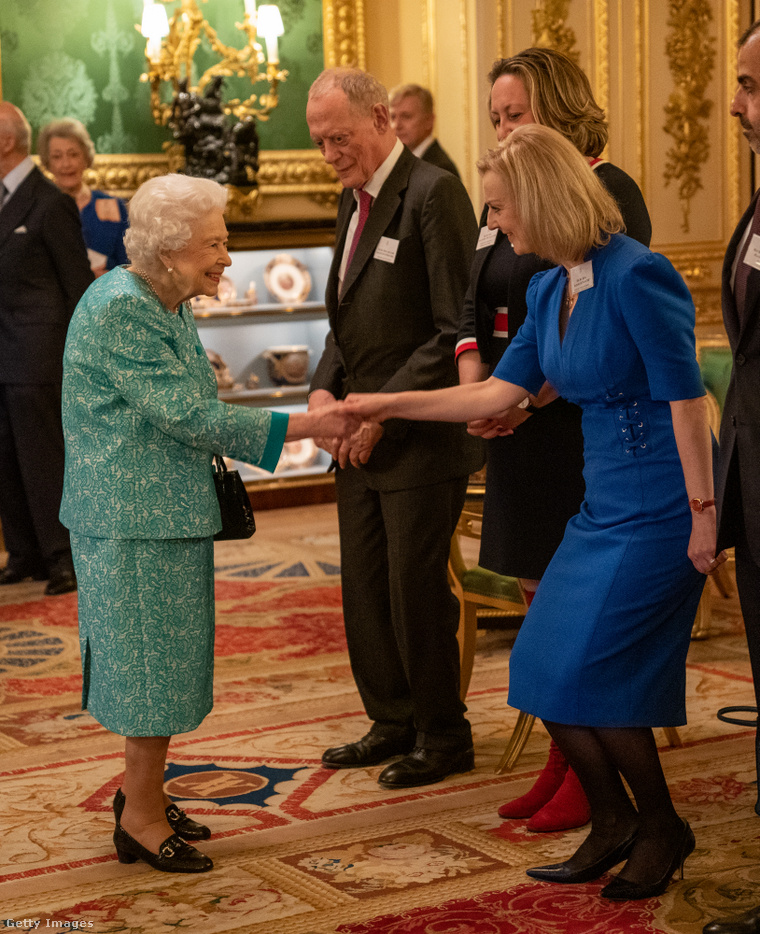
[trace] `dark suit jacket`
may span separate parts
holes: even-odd
[[[338,297],[339,271],[350,217],[356,208],[352,189],[344,190],[339,204],[335,253],[326,288],[326,305],[331,328],[312,382],[311,389],[323,388],[341,399],[350,392],[397,391],[438,388],[458,384],[453,352],[468,275],[468,262],[474,248],[477,228],[472,205],[462,183],[449,173],[421,161],[405,148],[373,205],[345,279],[342,295]],[[376,490],[397,490],[429,485],[469,474],[482,465],[481,445],[467,435],[465,425],[394,420],[385,423],[385,431],[364,468],[367,484]],[[387,262],[374,256],[381,236],[399,242],[395,262]]]
[[[732,509],[742,508],[748,541],[754,561],[760,565],[760,271],[751,268],[748,276],[743,321],[739,319],[731,284],[731,270],[741,238],[752,217],[758,196],[757,192],[730,240],[724,261],[722,277],[722,304],[724,323],[734,359],[730,381],[724,405],[720,434],[720,457],[715,486],[718,503],[719,549],[735,545]],[[734,478],[728,472],[737,445],[741,453],[739,467],[740,503]]]
[[[78,301],[93,279],[82,235],[80,218],[76,203],[34,168],[17,189],[0,212],[0,383],[55,383],[61,381],[63,352],[68,324]]]
[[[457,167],[437,140],[434,140],[420,158],[424,161],[437,166],[453,174],[458,178],[460,177]]]

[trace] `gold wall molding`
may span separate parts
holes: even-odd
[[[366,53],[363,0],[323,0],[323,29],[324,61],[325,67],[366,67]]]
[[[711,5],[707,0],[670,0],[668,24],[671,30],[666,40],[666,55],[675,86],[664,109],[666,116],[664,131],[672,137],[675,143],[667,150],[664,178],[666,188],[673,181],[677,182],[682,218],[681,228],[685,234],[690,231],[691,200],[703,186],[700,167],[707,161],[710,151],[710,130],[709,117],[714,103],[704,96],[713,74],[716,59],[715,38],[708,33],[713,17]]]
[[[499,58],[506,58],[505,25],[507,14],[505,7],[505,0],[497,0],[496,7],[497,23],[496,27],[497,43],[497,52]]]
[[[695,304],[697,332],[701,335],[712,333],[723,335],[720,340],[725,341],[721,303],[721,280],[725,246],[721,243],[698,243],[685,245],[671,245],[662,250],[684,279],[690,291]]]
[[[594,47],[595,69],[595,97],[600,107],[607,113],[609,105],[610,69],[609,26],[609,15],[608,0],[594,0]]]
[[[566,25],[571,0],[538,0],[537,6],[531,13],[533,43],[537,46],[554,49],[564,53],[578,63],[580,55],[579,51],[576,45],[577,39],[573,29]]]
[[[335,206],[341,187],[332,169],[324,163],[321,153],[315,150],[293,150],[273,151],[260,152],[259,188],[247,193],[231,188],[228,216],[231,221],[250,220],[266,201],[296,197],[309,199],[318,205]],[[172,152],[159,154],[111,155],[96,155],[94,165],[85,175],[86,183],[128,200],[144,181],[177,169]],[[276,212],[276,202],[269,206]]]
[[[438,100],[438,90],[436,78],[437,74],[437,53],[435,0],[425,0],[421,5],[422,20],[421,24],[422,46],[422,65],[423,85],[429,88],[433,94],[434,100]]]
[[[643,38],[648,34],[648,8],[644,4],[644,0],[635,0],[634,12],[635,16],[634,38],[635,74],[637,96],[636,117],[637,130],[636,135],[636,163],[638,167],[638,178],[641,189],[646,201],[647,187],[647,161],[646,156],[649,146],[649,128],[645,118],[649,111],[649,87],[647,79],[649,64],[648,48]]]
[[[740,202],[740,174],[739,135],[735,117],[726,116],[727,126],[725,137],[728,186],[727,192],[728,204],[728,223],[730,229],[736,228],[743,212],[743,207]],[[739,0],[727,0],[725,11],[726,52],[726,85],[732,97],[736,86],[736,55],[737,43],[740,35],[739,14]]]

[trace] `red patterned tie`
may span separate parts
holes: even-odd
[[[353,237],[344,274],[348,272],[364,226],[368,216],[373,199],[371,195],[362,189],[358,189],[359,205],[359,211],[358,222]]]

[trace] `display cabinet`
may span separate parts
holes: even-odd
[[[200,338],[217,372],[220,398],[232,403],[294,411],[306,408],[309,382],[321,354],[329,327],[323,299],[332,256],[332,247],[324,243],[307,246],[281,246],[282,240],[269,238],[266,247],[256,246],[248,236],[232,233],[230,255],[233,260],[221,284],[218,299],[194,300],[193,309]],[[240,471],[253,502],[258,508],[330,500],[334,497],[332,474],[327,473],[331,458],[310,441],[287,443],[274,475],[251,465],[235,462],[231,465]]]

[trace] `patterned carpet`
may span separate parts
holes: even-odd
[[[75,595],[45,599],[41,583],[4,588],[0,598],[0,829],[0,927],[49,928],[144,934],[182,930],[271,934],[699,934],[706,920],[744,910],[760,901],[760,819],[754,815],[754,731],[715,720],[718,706],[752,703],[752,687],[736,600],[716,598],[710,638],[691,646],[688,669],[689,725],[680,730],[684,746],[662,752],[677,809],[694,827],[698,848],[686,865],[686,879],[672,885],[662,898],[636,903],[604,903],[597,896],[605,880],[569,888],[531,881],[523,872],[527,866],[560,860],[570,854],[587,832],[531,835],[522,820],[502,824],[495,812],[501,802],[527,790],[545,759],[549,738],[537,726],[514,772],[504,777],[493,773],[516,715],[506,704],[507,664],[512,635],[505,631],[481,632],[468,704],[476,742],[476,770],[416,791],[385,792],[375,783],[379,769],[327,771],[318,764],[323,748],[361,736],[367,724],[352,681],[343,639],[334,508],[327,505],[285,521],[276,513],[260,513],[258,534],[248,543],[225,543],[217,547],[217,649],[215,709],[197,731],[177,737],[171,745],[166,789],[194,816],[211,824],[215,835],[200,847],[216,861],[214,871],[198,876],[156,874],[143,864],[120,865],[113,851],[111,802],[123,771],[122,743],[79,709],[80,680]]]

